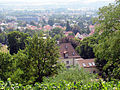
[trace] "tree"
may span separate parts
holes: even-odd
[[[7,79],[7,77],[8,79],[11,74],[11,71],[10,73],[12,65],[11,56],[9,53],[4,53],[0,52],[0,79],[4,80],[5,82]]]
[[[25,40],[27,39],[28,35],[22,32],[14,31],[9,33],[8,34],[8,49],[10,49],[10,54],[14,54],[15,53],[16,54],[20,48],[21,49],[23,50],[25,47]]]
[[[119,69],[120,63],[120,31],[116,31],[118,32],[114,32],[114,34],[110,37],[108,38],[107,36],[106,39],[105,38],[104,42],[97,44],[99,45],[95,47],[95,48],[96,64],[99,70],[103,73],[103,77],[106,78],[106,77],[110,79],[112,78],[119,79],[120,79],[119,74],[120,76],[120,67]]]
[[[33,20],[32,22],[31,20],[30,25],[36,26],[36,24]]]
[[[66,31],[71,31],[71,28],[69,24],[69,21],[67,21],[66,27]]]
[[[58,49],[59,50],[57,46],[56,45],[55,41],[49,38],[45,39],[44,39],[41,37],[37,37],[37,35],[33,37],[34,38],[29,39],[28,45],[26,45],[26,49],[28,57],[29,58],[30,58],[32,73],[34,75],[31,75],[35,78],[35,82],[42,82],[43,75],[44,76],[49,76],[57,72],[56,70],[58,70],[56,69],[60,67],[57,64],[57,62],[59,57],[59,53]]]
[[[0,43],[7,44],[7,34],[5,33],[0,33]]]
[[[13,74],[9,77],[11,77],[13,81],[21,83],[28,84],[38,82],[42,82],[44,76],[50,76],[55,74],[56,72],[57,74],[57,69],[61,66],[56,62],[58,62],[59,56],[59,50],[57,46],[56,47],[56,43],[53,39],[47,38],[48,39],[43,39],[42,34],[39,38],[37,35],[34,35],[33,38],[29,38],[26,42],[26,47],[25,49],[20,51],[16,54],[12,55],[13,66],[12,68]]]
[[[50,19],[49,18],[48,23],[51,27],[52,26],[54,25],[54,20]]]
[[[74,25],[72,28],[72,31],[76,36],[77,32],[78,32],[82,34],[82,31],[78,25]]]
[[[50,78],[45,77],[44,79],[44,83],[48,83],[46,84],[51,83],[58,83],[64,80],[70,82],[77,82],[82,81],[83,85],[84,84],[91,82],[91,79],[95,79],[96,76],[94,74],[90,74],[89,72],[82,68],[81,69],[77,67],[72,68],[67,69],[65,68],[66,69],[61,69],[58,73],[58,74],[53,77],[48,77]]]
[[[120,67],[119,69],[120,64],[119,59],[120,61],[120,54],[119,56],[120,50],[119,52],[120,48],[120,21],[119,23],[120,17],[119,19],[120,11],[119,13],[120,7],[120,0],[118,0],[115,4],[111,5],[111,4],[108,6],[106,6],[100,9],[98,15],[99,13],[99,16],[96,21],[97,24],[96,27],[97,36],[99,37],[99,40],[97,45],[95,45],[95,49],[94,50],[96,58],[96,62],[97,68],[101,71],[103,76],[105,80],[108,78],[108,80],[111,80],[111,78],[120,79],[119,77],[120,73],[119,74],[120,70]]]
[[[96,45],[97,41],[95,37],[87,37],[89,38],[85,38],[82,42],[81,40],[80,44],[76,49],[78,53],[79,53],[82,58],[87,59],[91,58],[95,58],[93,50],[94,46],[95,43]]]

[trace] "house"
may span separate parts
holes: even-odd
[[[81,40],[83,40],[84,37],[81,35],[80,34],[78,31],[77,34],[76,33],[75,38],[77,38]]]
[[[78,65],[80,67],[78,68],[83,68],[90,72],[91,73],[99,73],[99,71],[96,67],[95,63],[95,59],[86,59],[80,58],[75,60],[75,65]]]
[[[53,28],[49,25],[47,25],[42,28],[46,31],[49,31]]]
[[[93,25],[91,25],[89,26],[90,34],[89,33],[90,36],[94,34],[95,30],[95,26]]]
[[[91,31],[95,29],[94,25],[90,25],[89,28],[90,32]]]
[[[74,67],[75,63],[75,59],[80,58],[79,54],[77,53],[71,44],[72,43],[62,43],[58,46],[60,46],[60,62],[64,63],[68,69],[72,64]]]
[[[71,31],[66,31],[68,32],[63,32],[66,37],[70,34],[74,33]]]

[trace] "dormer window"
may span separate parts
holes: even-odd
[[[88,62],[89,66],[93,66],[91,65],[93,64],[89,63]]]
[[[86,65],[84,62],[83,64],[84,68]]]
[[[95,64],[96,63],[92,62],[93,66],[95,66]]]
[[[65,53],[65,58],[68,58],[68,53]]]
[[[68,47],[66,44],[65,48],[67,49]]]
[[[75,54],[75,52],[73,52],[73,57]]]
[[[68,58],[68,52],[66,51],[64,51],[64,58]]]

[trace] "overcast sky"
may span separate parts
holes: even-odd
[[[109,3],[114,1],[116,0],[0,0],[0,3],[4,3],[13,2],[24,2],[25,4],[25,2],[29,3],[27,2],[32,3],[37,3],[35,2],[39,3],[37,2],[42,3],[44,3],[42,4],[47,3],[62,3],[75,2],[87,3],[91,3],[95,2],[104,1]]]
[[[113,2],[116,0],[0,0],[0,7],[3,7],[1,8],[5,7],[9,8],[7,7],[16,7],[14,8],[19,7],[28,7],[28,6],[32,7],[35,6],[33,7],[39,6],[39,8],[43,6],[49,6],[49,9],[51,5],[52,7],[50,8],[57,8],[55,7],[60,8],[61,8],[62,5],[62,9],[65,5],[67,8],[73,8],[77,7],[75,8],[84,7],[91,7],[98,8],[102,6],[108,5],[108,4]]]

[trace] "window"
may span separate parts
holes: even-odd
[[[88,62],[89,66],[93,66],[91,65],[93,64],[89,63]]]
[[[65,58],[68,58],[68,53],[65,53]]]
[[[66,64],[69,64],[69,61],[66,61]]]
[[[95,66],[95,64],[96,63],[92,62],[92,65]]]
[[[86,65],[84,62],[83,64],[84,68]]]
[[[73,57],[75,54],[75,52],[73,52]]]
[[[67,49],[68,47],[66,44],[65,48]]]
[[[94,73],[96,73],[95,69],[93,72]]]

